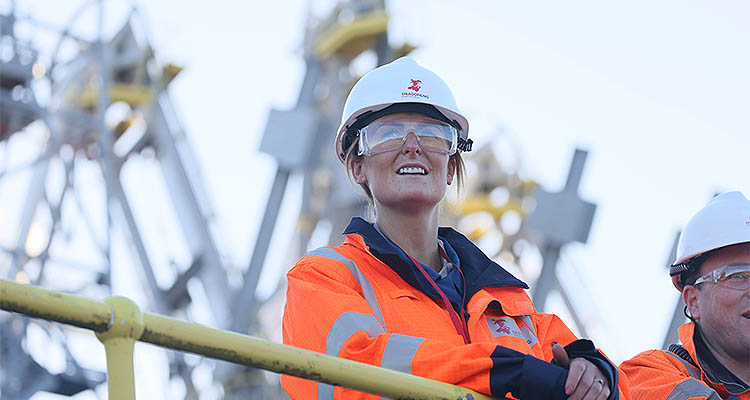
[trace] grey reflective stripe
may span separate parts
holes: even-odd
[[[319,382],[318,385],[318,399],[321,400],[332,400],[333,398],[334,386],[326,384]]]
[[[383,328],[385,328],[385,324],[374,293],[372,286],[365,276],[361,272],[355,262],[345,257],[336,251],[329,247],[322,247],[306,253],[306,255],[313,255],[327,258],[339,261],[346,265],[352,275],[358,282],[362,290],[364,296],[370,307],[380,322]]]
[[[425,339],[421,338],[397,334],[392,334],[386,345],[381,362],[381,367],[406,373],[411,374],[411,362],[418,348]]]
[[[352,312],[345,312],[338,317],[332,326],[326,341],[326,354],[338,356],[342,346],[352,335],[363,329],[370,337],[374,337],[386,332],[376,319],[370,314],[364,314]]]
[[[333,324],[326,341],[326,354],[334,356],[338,356],[344,343],[353,335],[360,330],[364,330],[371,338],[379,335],[385,333],[384,329],[373,315],[351,312],[347,312],[340,315]],[[318,400],[333,400],[333,395],[334,387],[330,385],[318,382]]]
[[[530,347],[538,344],[538,340],[536,336],[535,330],[531,319],[529,315],[524,315],[520,317],[524,324],[520,329],[521,329],[527,342]]]
[[[525,324],[531,331],[534,336],[536,336],[535,328],[531,319],[530,316],[526,315],[524,315],[520,317]]]
[[[720,396],[715,391],[699,381],[693,379],[689,379],[677,385],[665,400],[685,400],[697,396],[705,396],[707,400],[722,400]]]
[[[702,380],[702,375],[700,371],[691,364],[677,355],[669,351],[666,351],[666,353],[678,360],[686,367],[690,376],[698,380]]]

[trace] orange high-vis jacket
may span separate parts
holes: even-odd
[[[593,362],[608,375],[613,388],[610,399],[629,398],[627,381],[608,360],[587,341],[578,340],[556,315],[537,313],[532,302],[524,290],[527,286],[489,259],[464,236],[449,228],[440,228],[439,237],[449,242],[458,255],[466,283],[465,306],[470,343],[466,344],[445,309],[418,287],[412,267],[384,249],[384,238],[367,222],[355,217],[345,233],[345,242],[340,246],[319,248],[306,254],[288,273],[287,303],[283,314],[283,340],[286,344],[462,386],[491,396],[527,399],[565,399],[564,386],[568,371],[550,362],[552,341],[565,345],[571,357],[581,356]],[[292,399],[380,399],[373,395],[290,376],[282,375],[281,384]]]
[[[695,324],[690,322],[681,326],[678,330],[683,349],[689,354],[690,362],[672,351],[653,350],[645,351],[626,361],[621,364],[621,369],[628,377],[631,387],[632,398],[639,400],[660,400],[664,399],[675,400],[714,400],[725,399],[750,400],[750,389],[728,382],[722,383],[720,378],[710,376],[697,356],[694,338],[695,330]]]

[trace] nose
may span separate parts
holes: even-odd
[[[423,151],[420,145],[418,137],[414,131],[408,131],[404,138],[404,141],[402,145],[402,152],[407,153],[411,152],[420,153]]]

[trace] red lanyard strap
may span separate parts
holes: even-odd
[[[433,287],[440,295],[443,303],[443,306],[449,314],[452,322],[458,333],[463,337],[465,344],[469,344],[470,340],[465,322],[462,315],[460,319],[447,297],[434,281],[424,269],[419,262],[407,254],[407,255],[426,279],[428,280]]]

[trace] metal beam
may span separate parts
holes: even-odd
[[[45,147],[45,149],[39,157],[39,162],[35,162],[32,178],[29,184],[20,220],[18,225],[19,227],[16,248],[13,254],[10,268],[8,272],[8,277],[13,278],[17,272],[21,269],[27,258],[25,248],[31,226],[38,206],[44,195],[45,186],[47,175],[49,169],[50,153],[50,147]]]
[[[202,259],[198,275],[207,295],[217,326],[228,327],[232,318],[231,292],[226,272],[220,255],[210,231],[208,223],[186,170],[186,165],[175,141],[175,136],[165,116],[164,103],[169,100],[160,96],[149,111],[149,126],[146,134],[154,138],[153,144],[164,175],[164,180],[176,211],[185,241],[194,259]]]
[[[139,230],[138,226],[121,182],[119,179],[115,179],[111,185],[112,195],[116,200],[126,224],[132,245],[135,249],[145,280],[148,290],[146,294],[149,299],[157,311],[161,313],[167,313],[170,311],[162,296],[162,291],[158,285],[147,251]]]
[[[543,264],[542,271],[533,291],[533,300],[540,311],[544,310],[547,296],[556,284],[556,268],[560,249],[564,244],[574,241],[586,243],[597,205],[582,200],[578,195],[578,189],[584,168],[587,152],[576,148],[563,191],[556,193],[547,192],[539,188],[536,193],[537,207],[529,217],[526,227],[540,241],[543,258]],[[571,313],[576,313],[571,309]]]

